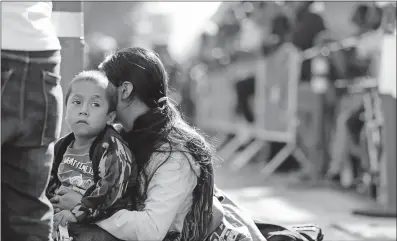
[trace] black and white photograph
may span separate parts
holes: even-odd
[[[390,1],[55,1],[29,1],[1,0],[1,16],[1,241],[397,241],[396,81],[396,1]]]

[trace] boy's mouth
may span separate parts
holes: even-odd
[[[79,124],[88,124],[88,122],[84,120],[80,120],[75,123]]]

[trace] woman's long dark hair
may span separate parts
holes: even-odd
[[[133,90],[129,97],[131,101],[138,98],[148,106],[150,110],[138,118],[134,123],[132,131],[127,134],[126,138],[132,151],[135,155],[139,171],[144,178],[144,182],[139,193],[138,203],[143,203],[147,197],[147,187],[153,175],[149,175],[145,170],[153,154],[157,152],[168,153],[168,158],[161,164],[164,164],[175,151],[185,153],[187,158],[193,157],[194,161],[199,164],[201,169],[197,184],[193,192],[193,205],[185,219],[182,234],[182,241],[203,241],[208,234],[208,229],[212,215],[213,188],[214,184],[212,160],[213,152],[211,147],[199,133],[185,122],[176,108],[170,101],[159,101],[159,99],[168,96],[168,77],[165,68],[157,55],[149,50],[135,47],[120,50],[105,59],[99,67],[117,88],[125,81],[132,82]]]

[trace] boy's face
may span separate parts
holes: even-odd
[[[94,137],[102,131],[106,124],[113,121],[115,114],[114,112],[108,114],[109,105],[105,89],[97,84],[87,80],[82,80],[72,83],[70,95],[67,102],[66,109],[66,121],[69,127],[75,136],[90,138]]]

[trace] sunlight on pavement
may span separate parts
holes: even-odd
[[[266,196],[268,196],[274,193],[274,190],[266,188],[250,187],[246,187],[248,188],[242,188],[238,190],[238,193],[241,198],[245,198],[249,199],[258,198]],[[237,191],[233,191],[236,192],[237,194]],[[232,190],[231,192],[233,192]]]
[[[343,223],[338,225],[334,225],[334,227],[366,240],[380,240],[384,241],[389,240],[396,240],[397,236],[396,235],[396,226],[392,224],[385,225],[385,224],[380,225],[374,224],[351,223]]]
[[[253,218],[258,219],[265,220],[271,217],[273,222],[284,223],[286,224],[291,223],[305,223],[313,221],[317,218],[315,214],[307,210],[301,209],[303,208],[298,208],[289,202],[284,199],[271,194],[273,190],[264,188],[243,188],[238,190],[224,190],[228,195],[238,203],[244,203],[244,206]]]
[[[227,188],[222,190],[253,218],[271,223],[275,223],[283,225],[289,225],[309,223],[313,223],[322,227],[323,231],[326,235],[324,241],[360,241],[364,240],[379,241],[387,241],[396,240],[396,228],[394,220],[384,219],[375,219],[356,216],[351,214],[351,210],[359,207],[363,208],[369,203],[364,200],[358,200],[357,197],[338,192],[334,190],[312,189],[300,189],[296,186],[288,188],[284,188],[280,187],[261,187]]]

